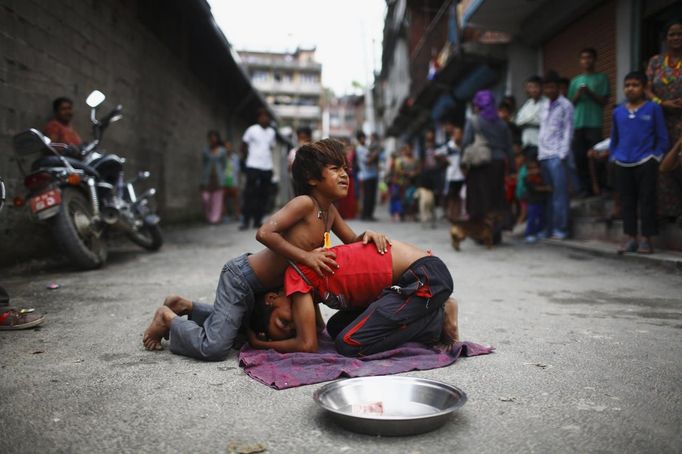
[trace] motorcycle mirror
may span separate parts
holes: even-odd
[[[94,91],[90,93],[86,100],[86,104],[93,109],[100,105],[106,98],[106,97],[103,93],[98,90],[94,90]]]
[[[110,123],[116,122],[122,118],[122,114],[116,114],[110,119]]]

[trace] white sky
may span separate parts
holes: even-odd
[[[208,0],[213,16],[235,50],[292,51],[298,46],[316,46],[316,60],[322,64],[322,83],[333,90],[338,95],[354,92],[351,84],[354,80],[363,84],[373,84],[372,70],[380,67],[383,26],[386,7],[385,0]]]

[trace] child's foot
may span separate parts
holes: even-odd
[[[648,238],[642,240],[639,244],[639,248],[637,249],[637,253],[642,254],[652,254],[654,251],[650,241]]]
[[[633,253],[637,252],[639,246],[637,240],[633,239],[630,239],[617,250],[618,254],[621,255],[627,253]]]
[[[458,318],[458,302],[453,298],[449,298],[444,305],[444,311],[443,326],[441,336],[441,342],[446,348],[450,349],[454,343],[459,341]]]
[[[189,315],[192,309],[192,301],[179,296],[174,295],[170,295],[165,298],[163,305],[167,307],[173,311],[176,315],[180,316]]]
[[[162,306],[157,309],[151,323],[145,331],[143,337],[143,344],[147,350],[162,350],[161,339],[164,338],[168,338],[171,320],[176,317],[172,310],[165,306]]]

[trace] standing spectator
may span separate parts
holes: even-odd
[[[358,177],[362,188],[362,212],[361,219],[367,221],[378,221],[374,216],[374,212],[377,196],[378,176],[379,156],[380,150],[376,149],[370,151],[366,145],[366,136],[363,131],[358,131],[356,137],[358,144],[356,148],[356,156],[358,161],[359,173]]]
[[[243,215],[243,222],[238,229],[243,230],[248,229],[253,219],[253,228],[260,228],[264,211],[270,196],[273,172],[273,163],[272,154],[276,138],[275,130],[270,125],[270,117],[266,109],[260,108],[257,114],[257,123],[249,127],[243,135],[242,152],[245,156],[245,162],[246,184],[244,190],[244,201],[242,209]]]
[[[524,186],[526,190],[528,207],[528,215],[525,233],[525,240],[529,243],[536,243],[538,236],[545,228],[545,208],[547,196],[552,190],[550,186],[546,184],[542,177],[540,166],[537,157],[531,155],[526,159],[525,164],[527,170],[524,177]]]
[[[561,77],[559,80],[559,91],[561,95],[568,98],[568,92],[570,85],[571,81],[569,78]]]
[[[624,78],[624,91],[627,101],[614,110],[610,146],[611,156],[616,165],[616,181],[621,200],[624,232],[630,239],[619,249],[618,253],[635,252],[649,254],[653,252],[651,237],[657,234],[657,225],[656,194],[659,163],[668,148],[668,139],[662,108],[655,103],[646,100],[644,89],[647,83],[645,74],[638,72],[631,72]],[[638,212],[640,217],[642,240],[638,242]]]
[[[587,153],[593,145],[602,140],[603,108],[608,102],[610,93],[607,75],[595,71],[595,65],[598,53],[592,48],[585,48],[578,54],[582,73],[571,80],[568,92],[568,97],[574,105],[574,127],[573,154],[580,185],[581,195],[586,196],[590,194],[591,190]]]
[[[532,153],[537,155],[538,137],[540,122],[540,112],[543,100],[542,95],[542,79],[538,76],[532,76],[526,82],[525,87],[528,98],[517,113],[516,120],[516,125],[522,129],[521,140],[524,154],[528,154]]]
[[[291,149],[288,154],[288,168],[291,172],[291,167],[295,158],[297,150],[304,145],[312,142],[312,131],[310,127],[306,126],[303,126],[298,128],[296,132],[297,140],[297,146]]]
[[[71,125],[71,121],[73,117],[73,101],[65,97],[59,97],[52,102],[54,116],[45,126],[43,132],[53,142],[79,148],[82,142],[80,136]],[[77,150],[68,150],[73,157],[81,157],[78,153],[73,152]]]
[[[554,71],[550,71],[543,82],[543,90],[547,100],[543,103],[538,141],[539,149],[538,158],[541,164],[544,181],[552,187],[552,197],[547,200],[546,215],[547,235],[555,239],[565,239],[567,235],[569,204],[567,172],[567,159],[569,155],[573,130],[573,108],[571,104],[565,97],[561,96],[558,89],[559,77]]]
[[[668,23],[664,29],[666,53],[653,56],[648,64],[647,73],[650,82],[647,96],[654,102],[662,106],[665,118],[670,143],[676,143],[682,135],[682,20],[678,19]],[[682,171],[667,171],[662,169],[659,179],[659,214],[666,218],[677,218],[678,225],[682,225]]]
[[[239,187],[240,164],[238,155],[234,150],[231,141],[225,141],[224,145],[226,152],[226,165],[224,175],[223,186],[224,190],[225,214],[230,212],[234,220],[238,220],[240,215]],[[228,220],[226,215],[224,219],[225,223]]]
[[[208,222],[212,224],[216,224],[220,222],[222,213],[223,201],[223,189],[221,185],[225,178],[224,172],[226,167],[226,151],[217,131],[213,130],[208,132],[208,146],[203,149],[202,153],[203,171],[202,169],[201,192],[205,217]]]
[[[417,191],[417,197],[419,201],[419,213],[420,221],[425,227],[430,223],[432,227],[435,227],[436,216],[435,213],[436,204],[442,190],[444,183],[444,177],[441,178],[442,171],[446,165],[445,155],[447,151],[437,148],[435,138],[435,131],[432,129],[427,129],[424,136],[424,150]]]
[[[356,189],[356,182],[357,178],[355,168],[355,163],[356,159],[355,154],[355,150],[349,139],[341,139],[344,144],[344,149],[346,157],[347,169],[349,183],[347,195],[343,198],[336,201],[336,205],[340,215],[344,219],[353,219],[356,217],[358,204]]]
[[[466,202],[467,213],[472,221],[478,221],[491,220],[495,243],[501,241],[501,222],[508,209],[505,199],[505,173],[507,169],[514,171],[511,134],[506,124],[499,118],[492,92],[488,90],[483,90],[476,93],[473,99],[473,116],[466,122],[462,142],[462,148],[466,153],[466,148],[474,142],[476,133],[481,134],[491,151],[491,161],[482,165],[469,167],[466,173],[466,185],[467,189]]]
[[[461,148],[463,133],[461,126],[453,124],[450,130],[450,137],[446,145],[448,164],[446,171],[446,185],[444,189],[446,194],[446,199],[445,211],[447,219],[453,221],[460,220],[461,216],[461,199],[460,195],[464,182],[464,174],[462,173],[460,165],[461,161]]]

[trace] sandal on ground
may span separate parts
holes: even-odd
[[[40,325],[45,319],[44,315],[36,312],[32,309],[24,309],[18,310],[14,309],[10,309],[0,314],[0,330],[15,330],[31,328]]]
[[[618,254],[633,253],[637,252],[639,246],[637,241],[633,239],[630,239],[622,246],[617,250]]]
[[[653,254],[654,251],[652,246],[650,242],[646,240],[642,240],[644,241],[640,242],[639,247],[637,251],[637,253],[642,254]]]

